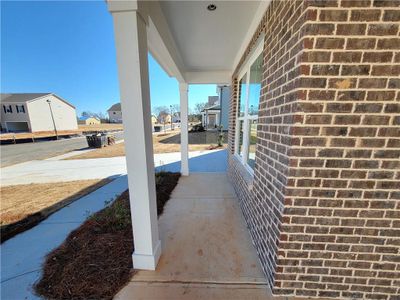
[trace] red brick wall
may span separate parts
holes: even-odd
[[[400,1],[352,0],[334,0],[330,1],[273,1],[242,60],[243,62],[262,31],[265,35],[264,54],[264,76],[260,106],[255,176],[253,181],[231,154],[229,173],[233,181],[256,248],[268,280],[276,294],[321,297],[332,297],[368,299],[395,299],[400,293],[400,210],[400,42],[399,34],[400,16]],[[235,121],[234,116],[236,94],[232,92],[230,149],[233,154]],[[236,74],[233,76],[233,92],[237,88]]]

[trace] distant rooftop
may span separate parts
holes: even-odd
[[[113,105],[106,111],[121,111],[121,103],[117,103]]]
[[[64,99],[52,93],[1,93],[0,96],[0,102],[3,103],[24,103],[40,99],[41,98],[47,96],[52,95],[54,96],[68,105],[74,108],[76,107]]]
[[[101,120],[97,117],[93,116],[82,116],[78,118],[80,121],[84,121],[90,118],[92,118],[96,119],[100,121]]]
[[[211,110],[220,110],[221,108],[219,104],[214,105],[209,107],[204,108],[202,111]]]
[[[51,93],[17,93],[13,94],[0,94],[1,102],[14,103],[18,103],[30,101],[40,98],[47,95],[51,95]]]

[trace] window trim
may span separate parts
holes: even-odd
[[[240,104],[239,97],[240,99],[240,88],[237,89],[237,97],[238,101],[236,102],[235,117],[236,124],[235,133],[235,137],[234,154],[249,173],[254,177],[254,171],[251,167],[247,162],[249,154],[250,141],[249,132],[248,134],[250,120],[258,120],[258,115],[249,115],[248,112],[249,108],[250,78],[250,70],[252,65],[256,60],[263,52],[264,40],[263,36],[258,39],[257,45],[250,54],[248,58],[243,64],[238,73],[238,84],[240,84],[240,80],[246,75],[246,92],[245,107],[244,116],[239,116]],[[242,120],[243,122],[243,145],[246,145],[243,150],[243,156],[240,155],[239,143],[240,127],[239,125]]]

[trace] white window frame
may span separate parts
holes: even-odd
[[[254,170],[247,164],[249,153],[250,142],[249,135],[249,124],[251,120],[258,120],[258,115],[248,115],[249,106],[250,68],[255,61],[263,51],[264,39],[262,36],[259,40],[257,45],[241,68],[238,74],[238,84],[240,84],[240,81],[246,73],[246,84],[245,99],[241,99],[236,103],[235,118],[236,118],[235,141],[234,154],[236,157],[244,166],[251,175],[254,175]],[[243,121],[243,154],[244,155],[240,156],[239,142],[240,132],[240,122]],[[239,102],[245,100],[245,110],[243,116],[238,116],[240,109]],[[237,95],[238,101],[240,97],[240,88],[238,88]]]

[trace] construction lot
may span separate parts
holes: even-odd
[[[56,138],[56,136],[61,137],[75,136],[87,133],[101,132],[108,131],[106,132],[123,131],[123,124],[105,123],[104,124],[88,125],[79,125],[77,130],[59,131],[57,133],[54,131],[44,131],[31,133],[31,132],[5,133],[0,134],[0,141],[3,142],[17,143],[19,141],[25,141],[25,140],[34,142],[36,140],[45,139]]]
[[[219,148],[221,149],[226,147],[227,133],[224,132],[223,147],[217,147],[219,133],[215,131],[205,131],[203,132],[189,132],[189,151],[196,151],[211,150]],[[176,130],[172,132],[156,134],[153,135],[153,151],[155,154],[164,153],[180,152],[180,131]],[[92,151],[83,154],[68,158],[66,159],[82,159],[105,158],[125,156],[125,146],[123,142],[115,145]]]

